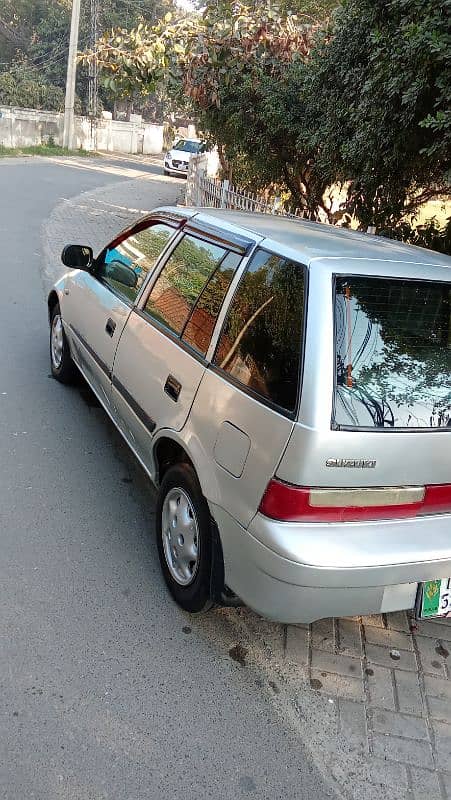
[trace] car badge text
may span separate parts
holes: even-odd
[[[326,467],[343,468],[351,468],[372,469],[376,467],[376,460],[372,459],[357,459],[335,458],[331,458],[326,460]]]

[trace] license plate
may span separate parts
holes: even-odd
[[[451,578],[445,578],[432,581],[427,581],[420,585],[419,601],[418,608],[418,617],[424,619],[434,617],[451,617]]]

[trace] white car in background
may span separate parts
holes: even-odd
[[[204,151],[205,147],[205,143],[198,139],[187,139],[181,138],[176,141],[171,149],[165,154],[164,163],[164,175],[174,174],[187,176],[188,168],[189,162],[192,156]]]

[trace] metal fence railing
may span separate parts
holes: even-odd
[[[276,196],[269,200],[232,185],[228,180],[221,180],[208,176],[208,154],[199,154],[191,158],[189,164],[185,196],[186,206],[208,207],[265,213],[293,218],[301,218],[305,215],[300,207],[288,209],[283,206],[280,197]],[[335,197],[330,193],[329,197],[331,213],[340,210],[340,187]],[[331,224],[327,212],[320,212],[316,221]],[[368,226],[366,233],[375,234],[377,229],[373,226]]]
[[[294,217],[301,217],[302,213],[299,208],[288,211],[283,208],[280,198],[276,197],[268,201],[263,198],[234,186],[227,180],[221,180],[207,176],[207,160],[204,154],[190,158],[186,189],[186,205],[192,206],[220,208],[265,213]]]

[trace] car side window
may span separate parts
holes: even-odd
[[[238,266],[243,256],[233,252],[226,252],[223,258],[207,282],[194,307],[182,333],[182,339],[189,344],[203,355],[207,352],[219,312],[220,312],[225,296]]]
[[[258,395],[290,413],[294,412],[296,408],[301,359],[304,309],[304,268],[288,259],[259,249],[250,261],[242,277],[230,306],[214,357],[214,364]]]
[[[175,232],[174,228],[163,223],[155,223],[134,231],[122,239],[118,240],[105,250],[103,259],[96,272],[97,277],[126,299],[133,303],[138,295],[145,280],[154,267],[161,253],[169,240]]]
[[[208,346],[205,347],[206,337],[209,341],[208,329],[211,330],[234,271],[232,260],[227,267],[226,259],[228,252],[225,248],[191,235],[185,235],[172,253],[159,275],[150,293],[143,311],[152,318],[162,323],[180,337],[186,328],[186,334],[183,339],[204,354]],[[211,314],[211,320],[200,321],[201,310],[204,296],[211,298],[207,313]],[[198,314],[192,312],[199,306]]]

